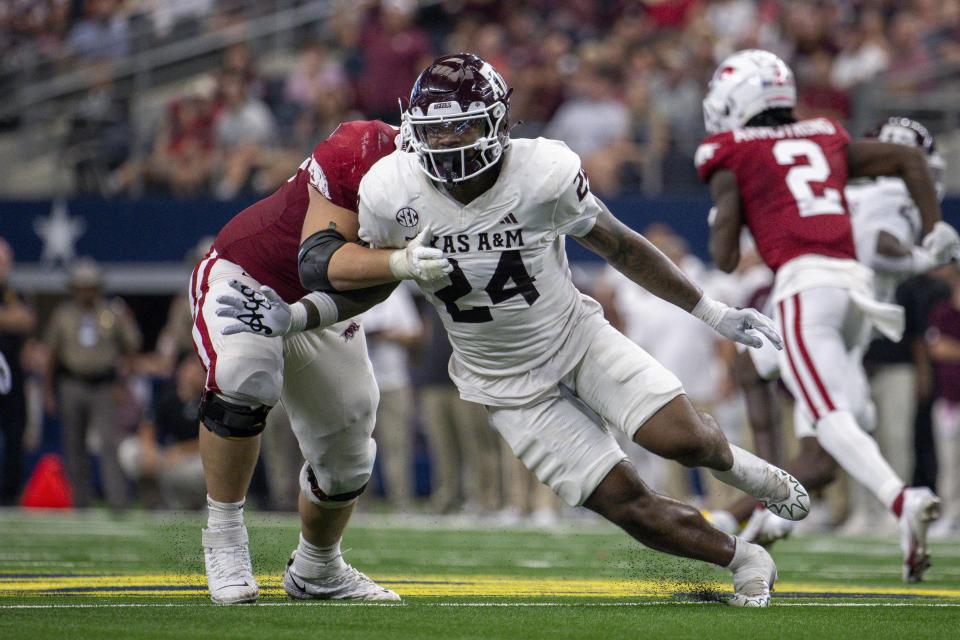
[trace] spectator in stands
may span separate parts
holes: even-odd
[[[417,4],[414,0],[381,0],[378,8],[369,14],[363,28],[359,46],[362,56],[363,70],[358,82],[358,91],[361,110],[371,119],[379,119],[389,123],[397,124],[399,114],[398,99],[408,96],[410,87],[420,71],[430,63],[433,54],[425,32],[415,24]]]
[[[577,72],[575,83],[576,94],[561,105],[543,133],[544,137],[561,140],[582,158],[584,168],[590,177],[592,190],[605,195],[615,195],[619,188],[619,167],[622,160],[624,147],[630,138],[631,128],[630,113],[620,94],[622,76],[617,68],[598,63],[594,65],[586,64]]]
[[[831,41],[832,25],[826,20],[825,15],[827,8],[823,4],[811,2],[793,2],[785,4],[782,13],[783,35],[793,48],[792,56],[795,63],[792,68],[798,68],[806,56],[822,49],[830,49],[832,45]]]
[[[67,38],[66,46],[68,53],[85,61],[111,60],[116,61],[126,57],[130,51],[130,41],[127,16],[120,0],[85,0],[84,5],[85,17],[72,28]]]
[[[353,108],[353,96],[352,91],[348,89],[344,91],[331,91],[322,93],[313,108],[301,114],[294,124],[293,143],[300,143],[296,150],[297,161],[311,153],[314,141],[326,139],[343,122],[366,119],[365,115]],[[398,124],[399,116],[393,119],[394,125]]]
[[[891,61],[889,69],[893,75],[889,86],[902,91],[911,91],[920,88],[930,81],[923,72],[931,67],[932,57],[923,39],[922,25],[916,14],[909,8],[897,13],[891,20],[888,28],[890,36],[891,51],[897,52]]]
[[[511,97],[511,110],[517,121],[517,135],[532,138],[540,136],[565,99],[564,89],[569,75],[575,67],[576,59],[573,49],[573,40],[565,31],[553,30],[544,35],[537,48],[521,52],[522,56],[528,60],[528,64],[518,64],[515,69],[515,77],[511,85],[524,88]],[[523,20],[521,24],[530,25],[533,20]]]
[[[758,20],[758,4],[752,0],[713,0],[707,3],[705,10],[705,16],[715,41],[715,45],[721,53],[721,58],[732,53],[738,49],[740,44],[750,36]]]
[[[270,144],[276,131],[276,125],[272,114],[265,103],[253,94],[243,73],[237,70],[224,69],[219,76],[219,89],[222,106],[215,119],[214,130],[218,148],[233,151],[248,146],[266,146]]]
[[[285,101],[306,111],[315,108],[324,94],[330,92],[349,92],[349,82],[345,71],[342,66],[331,54],[327,47],[322,42],[313,42],[306,45],[300,52],[297,63],[286,78],[283,93]]]
[[[413,425],[414,393],[411,383],[409,358],[412,351],[418,348],[423,340],[423,329],[411,292],[404,286],[400,286],[383,302],[361,315],[368,343],[368,351],[380,395],[376,418],[374,437],[378,443],[378,461],[387,501],[396,511],[407,511],[411,507],[413,495],[414,443]]]
[[[659,168],[661,160],[666,152],[669,144],[669,128],[650,91],[647,83],[641,80],[630,83],[627,88],[626,103],[630,113],[630,138],[623,148],[621,175],[621,186],[627,189],[656,193],[659,188],[660,178]]]
[[[154,34],[159,41],[168,42],[190,37],[194,37],[202,34],[206,17],[212,13],[215,4],[214,0],[177,0],[173,2],[166,0],[142,0],[140,5],[150,18]]]
[[[24,372],[21,363],[21,353],[26,339],[34,331],[36,324],[35,312],[9,282],[14,265],[14,253],[7,241],[0,237],[0,352],[5,356],[10,374],[6,381],[10,384],[5,394],[0,394],[0,435],[2,442],[3,457],[0,463],[0,507],[15,504],[20,492],[22,483],[24,449],[23,444],[27,415]]]
[[[703,133],[702,104],[702,89],[688,67],[692,62],[691,54],[679,42],[667,41],[657,46],[657,69],[649,78],[649,90],[655,101],[657,109],[666,122],[662,139],[662,175],[665,188],[690,189],[697,183],[697,176],[691,159]]]
[[[960,3],[955,1],[945,2],[933,2],[927,0],[926,5],[940,11],[926,37],[927,45],[937,58],[949,64],[956,65],[960,64]]]
[[[355,94],[344,67],[323,43],[313,42],[303,49],[296,65],[286,79],[283,88],[283,101],[278,110],[278,115],[285,130],[292,130],[292,142],[298,145],[298,151],[301,156],[309,154],[314,140],[326,139],[340,123],[355,119],[364,119],[364,115],[354,110]],[[390,122],[396,122],[396,116]]]
[[[170,193],[177,197],[196,197],[208,192],[214,165],[214,151],[212,137],[212,110],[210,100],[204,96],[195,94],[186,96],[171,107],[172,126],[164,130],[158,138],[153,158],[153,167],[156,172],[155,177],[160,180],[165,179]]]
[[[221,72],[225,74],[236,74],[241,77],[247,93],[257,98],[264,98],[266,90],[264,81],[257,67],[256,59],[253,51],[247,43],[241,42],[228,47],[224,52]]]
[[[849,97],[841,90],[832,85],[830,77],[833,59],[827,50],[821,49],[811,53],[805,65],[798,70],[798,78],[797,83],[800,87],[796,111],[798,119],[804,119],[817,116],[827,116],[843,122],[850,114],[850,104]]]
[[[119,460],[125,475],[136,483],[147,506],[177,509],[198,509],[205,503],[205,484],[200,456],[196,418],[205,380],[205,373],[194,353],[183,355],[176,368],[174,378],[162,388],[156,396],[152,406],[138,426],[137,433],[124,439],[119,448]]]
[[[838,41],[841,48],[833,61],[830,77],[832,85],[840,90],[848,90],[870,81],[888,68],[890,61],[890,54],[884,31],[883,17],[878,10],[866,10],[861,13],[857,23],[845,26],[838,32]]]
[[[220,175],[215,190],[217,197],[224,199],[232,198],[253,187],[249,183],[255,169],[268,162],[270,158],[269,150],[276,140],[277,127],[273,114],[264,102],[250,93],[244,75],[236,70],[227,70],[220,75],[220,92],[223,105],[214,122],[215,145],[220,159],[218,163]]]
[[[70,116],[65,155],[73,165],[76,187],[81,192],[101,194],[106,191],[110,173],[124,163],[129,155],[131,131],[129,121],[129,102],[117,89],[114,82],[112,65],[104,64],[93,68],[94,83],[75,106]]]
[[[106,194],[127,193],[137,195],[142,192],[168,194],[177,197],[200,197],[210,192],[215,159],[213,130],[215,81],[210,76],[200,76],[193,81],[184,94],[170,102],[160,120],[150,153],[145,158],[133,158],[116,169],[107,181]]]
[[[93,493],[93,480],[89,464],[87,448],[88,435],[95,432],[99,437],[100,447],[99,456],[102,484],[107,501],[112,508],[121,509],[127,505],[126,483],[117,459],[117,449],[122,439],[117,413],[116,384],[124,365],[124,359],[138,352],[141,342],[140,332],[130,311],[120,299],[109,301],[103,296],[101,270],[91,259],[80,258],[70,271],[71,298],[57,307],[47,327],[45,340],[50,352],[45,379],[45,391],[48,412],[55,413],[59,409],[66,470],[74,491],[74,503],[79,507],[89,506]]]

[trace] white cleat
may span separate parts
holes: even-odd
[[[804,519],[809,514],[810,502],[808,492],[798,480],[787,472],[770,464],[767,468],[767,476],[763,484],[754,496],[772,513],[786,520],[797,521]]]
[[[749,542],[757,544],[767,548],[777,541],[791,535],[795,522],[777,517],[767,510],[758,508],[754,512],[741,532],[740,537]]]
[[[903,578],[905,582],[913,583],[922,581],[925,572],[930,566],[930,555],[927,546],[927,530],[929,523],[938,519],[941,512],[941,500],[925,487],[917,487],[904,489],[902,510],[899,523],[900,531],[900,543],[903,554]]]
[[[217,604],[235,604],[255,602],[259,594],[259,588],[253,574],[249,550],[249,539],[244,525],[220,529],[203,528],[202,535],[206,572],[211,600]]]
[[[329,577],[307,579],[293,573],[293,562],[295,550],[287,564],[283,579],[283,587],[290,597],[300,599],[377,601],[400,601],[400,596],[392,590],[382,587],[365,575],[348,564],[343,570]]]
[[[733,573],[734,595],[727,602],[730,606],[753,608],[762,608],[770,605],[770,593],[774,588],[777,577],[777,571],[776,566],[772,558],[766,550],[759,546],[747,543],[741,539],[736,544],[750,544],[749,552],[752,556]]]

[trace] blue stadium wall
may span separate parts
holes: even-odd
[[[181,201],[167,199],[109,200],[77,198],[65,201],[68,219],[82,224],[83,230],[75,244],[76,255],[90,256],[104,263],[161,263],[180,262],[201,237],[214,234],[235,214],[251,202]],[[667,197],[661,198],[625,197],[606,200],[614,214],[634,229],[641,230],[653,222],[665,222],[687,239],[693,252],[706,259],[708,234],[706,218],[710,203],[707,197]],[[0,201],[0,235],[8,240],[15,249],[18,264],[39,263],[45,247],[38,230],[51,215],[55,202],[47,201]],[[960,228],[960,198],[950,198],[943,203],[945,218]],[[572,261],[590,261],[600,259],[575,243],[568,243],[569,254]]]

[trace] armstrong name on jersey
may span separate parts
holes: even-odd
[[[788,138],[801,138],[819,135],[835,135],[837,131],[836,127],[827,119],[815,119],[774,127],[749,127],[732,130],[733,139],[735,143],[757,140],[774,140]]]
[[[565,250],[564,235],[582,236],[590,230],[603,207],[590,191],[578,157],[560,141],[515,139],[504,156],[504,165],[494,186],[467,205],[459,204],[432,184],[420,171],[415,154],[397,151],[375,164],[360,185],[359,237],[375,247],[403,247],[417,232],[429,226],[434,235],[431,245],[448,255],[455,269],[446,279],[420,287],[426,298],[437,308],[453,347],[449,373],[465,398],[488,404],[521,404],[561,379],[583,355],[595,326],[584,318],[601,315],[598,304],[580,293],[573,285]],[[405,226],[411,216],[397,217],[398,210],[415,210],[418,221],[416,227]]]

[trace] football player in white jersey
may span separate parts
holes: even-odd
[[[844,192],[851,212],[858,260],[875,270],[875,296],[882,302],[892,302],[898,285],[911,276],[929,271],[951,256],[935,255],[921,245],[921,224],[920,215],[903,180],[895,177],[881,177],[876,179],[851,182]],[[892,117],[874,126],[865,136],[886,142],[916,147],[922,150],[927,158],[938,194],[942,199],[943,189],[942,178],[944,163],[936,149],[933,137],[921,123],[905,117]]]
[[[570,505],[584,506],[611,520],[648,547],[725,566],[734,573],[734,606],[767,606],[777,570],[766,550],[712,528],[696,509],[649,490],[607,429],[617,428],[649,451],[687,465],[708,467],[717,478],[756,497],[783,518],[802,519],[809,511],[806,491],[792,476],[726,441],[714,419],[693,409],[676,377],[606,322],[597,303],[573,287],[563,241],[569,234],[646,289],[698,317],[727,338],[758,348],[765,338],[779,347],[782,341],[768,318],[752,309],[737,310],[710,299],[648,241],[618,221],[591,191],[578,157],[559,140],[509,140],[509,88],[492,66],[470,53],[440,57],[418,77],[402,121],[408,147],[377,162],[360,184],[359,230],[332,219],[339,232],[353,232],[374,249],[347,242],[330,256],[326,275],[333,289],[346,291],[414,276],[426,297],[437,307],[454,348],[449,371],[463,398],[486,405],[491,423],[530,470]],[[441,250],[448,261],[443,269],[418,257],[426,247]],[[280,310],[263,318],[282,333],[289,323]]]

